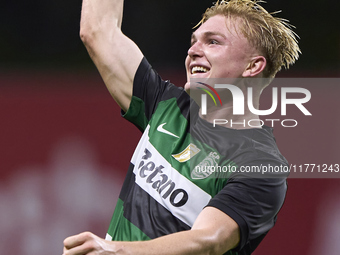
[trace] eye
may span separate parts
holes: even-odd
[[[209,41],[209,44],[214,44],[215,45],[220,43],[216,40],[212,39]]]

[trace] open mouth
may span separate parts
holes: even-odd
[[[210,70],[206,68],[201,66],[194,66],[191,70],[191,74],[206,73]]]

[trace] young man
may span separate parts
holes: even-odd
[[[207,115],[199,115],[199,107],[189,96],[187,92],[197,90],[197,85],[190,82],[193,78],[224,78],[241,79],[237,86],[244,92],[249,85],[242,78],[273,78],[278,70],[283,66],[287,67],[297,59],[299,50],[293,33],[281,20],[274,18],[259,5],[249,0],[220,1],[207,10],[199,26],[192,36],[192,43],[186,59],[187,81],[184,91],[167,81],[163,81],[151,67],[137,46],[121,32],[123,0],[83,0],[81,27],[81,37],[111,94],[122,109],[124,116],[144,132],[134,154],[105,240],[87,232],[64,239],[64,255],[97,254],[177,254],[251,254],[274,224],[285,197],[286,188],[286,178],[242,178],[242,175],[216,176],[211,172],[196,172],[194,167],[211,166],[231,166],[238,170],[242,167],[269,164],[273,166],[288,165],[277,149],[271,128],[232,127],[228,124],[213,127],[210,119],[228,116],[232,117],[233,103],[229,94],[222,96],[223,106],[218,108],[209,105]],[[253,97],[256,102],[267,83],[253,86]],[[246,110],[242,117],[245,121],[259,117]]]

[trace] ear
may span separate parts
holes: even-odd
[[[262,72],[265,69],[266,65],[266,61],[265,57],[261,56],[257,56],[253,58],[252,58],[250,62],[243,73],[243,77],[252,77],[256,76]]]

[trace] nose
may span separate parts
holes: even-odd
[[[203,53],[202,44],[198,41],[196,41],[196,42],[192,44],[193,45],[189,48],[188,52],[188,56],[191,58],[199,57],[203,55]]]

